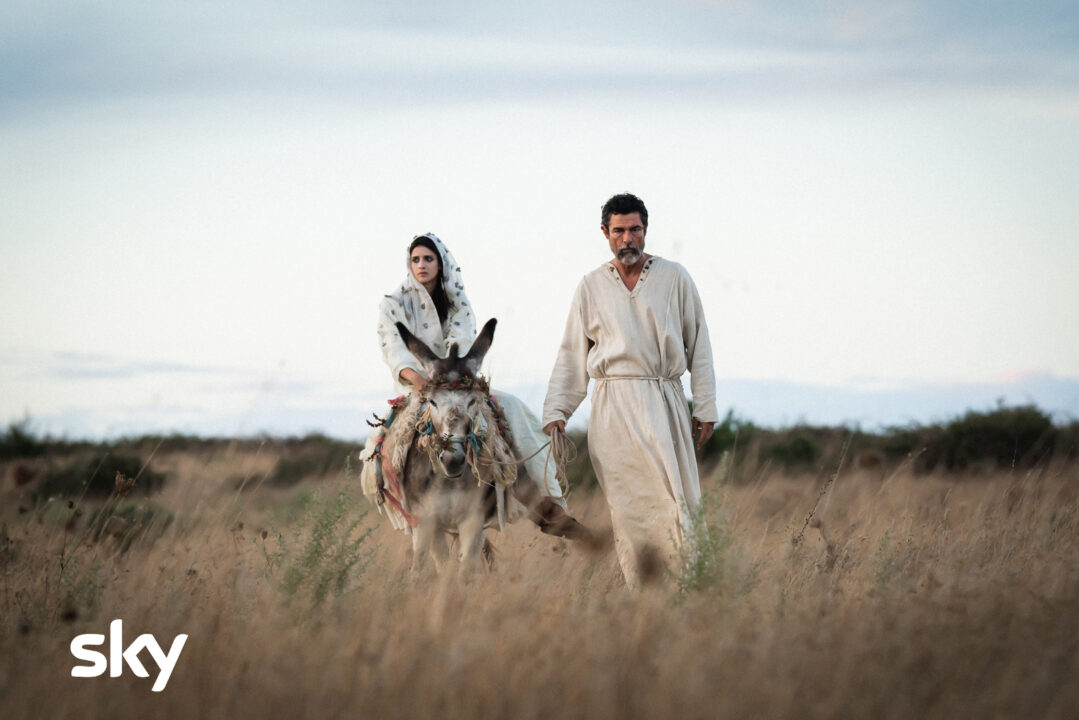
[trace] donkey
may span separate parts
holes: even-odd
[[[390,473],[389,500],[412,526],[413,572],[423,569],[429,552],[439,565],[447,554],[446,533],[459,536],[463,576],[475,569],[486,548],[485,527],[503,524],[508,504],[525,511],[543,532],[590,542],[591,533],[547,498],[543,498],[516,460],[499,422],[497,406],[491,399],[486,381],[477,374],[492,342],[497,320],[488,320],[467,353],[460,355],[456,342],[442,359],[400,323],[395,327],[411,353],[417,358],[431,381],[409,398],[398,420],[389,428],[380,454],[398,461],[391,464],[402,469],[399,478]]]

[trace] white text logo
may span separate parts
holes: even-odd
[[[152,692],[159,692],[164,689],[174,669],[188,636],[183,634],[176,636],[167,655],[162,649],[152,634],[141,634],[124,650],[122,636],[122,620],[116,619],[109,624],[109,656],[86,648],[105,644],[105,635],[91,633],[78,635],[71,641],[70,650],[75,658],[91,664],[73,666],[71,673],[72,677],[99,677],[109,668],[110,677],[120,677],[125,661],[137,677],[150,677],[137,655],[146,648],[159,668],[159,673],[152,687]]]

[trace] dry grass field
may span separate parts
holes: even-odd
[[[273,465],[266,455],[240,448],[211,454],[177,453],[153,458],[172,478],[157,496],[29,506],[9,475],[0,506],[0,718],[427,718],[838,718],[1077,717],[1079,705],[1079,467],[1063,464],[979,477],[915,476],[905,467],[791,478],[774,471],[721,484],[722,466],[706,470],[708,533],[703,560],[636,594],[623,588],[613,552],[589,553],[521,523],[494,537],[496,567],[462,585],[453,573],[410,577],[406,537],[392,531],[359,495],[358,481],[336,476],[283,489],[258,483]],[[70,642],[78,633],[106,633],[112,619],[123,619],[125,642],[149,632],[167,647],[178,633],[190,636],[168,684],[160,694],[126,668],[122,677],[71,678]],[[126,502],[160,508],[99,534],[89,524],[97,506]],[[576,514],[596,529],[607,523],[603,496],[577,493],[569,499]],[[240,491],[229,478],[254,478]]]

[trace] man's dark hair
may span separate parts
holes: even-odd
[[[437,279],[434,290],[431,294],[440,322],[445,322],[449,311],[450,302],[444,287],[444,262],[440,252],[433,241],[428,236],[416,236],[409,247],[409,258],[416,247],[423,247],[432,251],[438,260],[438,270]],[[411,273],[411,259],[409,267]]]
[[[615,214],[623,215],[639,213],[643,226],[647,229],[648,221],[648,212],[642,200],[633,194],[623,193],[614,196],[607,200],[602,209],[602,226],[608,229],[611,215]]]

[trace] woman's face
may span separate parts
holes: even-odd
[[[438,277],[440,263],[437,254],[430,249],[422,246],[416,246],[410,254],[410,266],[413,276],[430,291],[433,287]]]

